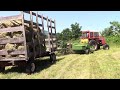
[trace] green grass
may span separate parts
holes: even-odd
[[[42,59],[41,61],[39,60],[35,62],[37,66],[37,70],[35,74],[29,75],[25,74],[24,69],[25,68],[11,67],[6,67],[6,69],[5,73],[0,73],[0,78],[3,79],[120,79],[120,46],[113,46],[109,48],[111,49],[109,50],[102,50],[102,49],[97,51],[92,54],[87,55],[85,54],[72,54],[61,56],[59,56],[58,55],[56,64],[51,64],[49,61],[49,59]]]

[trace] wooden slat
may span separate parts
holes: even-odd
[[[42,18],[42,16],[38,14],[38,17],[41,18]]]
[[[21,54],[25,54],[25,50],[21,50],[23,51],[15,51],[10,53],[10,55],[16,55]]]
[[[7,54],[12,55],[16,55],[25,54],[25,50],[17,50],[10,53],[9,53],[5,50],[0,50],[0,55],[9,55]]]
[[[11,27],[0,29],[0,32],[11,32],[20,31],[24,31],[24,26],[19,26],[15,27]]]
[[[8,54],[7,51],[0,50],[0,55],[7,55]]]
[[[45,34],[44,25],[43,14],[41,19],[42,23],[42,26],[43,24],[42,29],[43,34]],[[43,43],[45,47],[45,44],[45,36],[43,40],[44,42],[44,43]]]
[[[17,61],[26,60],[27,62],[27,59],[26,58],[22,58],[18,57],[16,58],[1,58],[0,61]]]
[[[22,11],[28,14],[30,14],[30,11]],[[32,15],[36,16],[36,13],[32,12]],[[42,16],[38,14],[38,17],[41,18],[42,18],[42,17]],[[44,20],[48,20],[46,19],[48,18],[44,17],[43,18]],[[53,19],[51,22],[54,23]],[[51,20],[49,19],[48,19],[49,22]]]
[[[51,32],[51,36],[50,36],[52,40],[52,44],[51,42],[52,46],[53,49],[53,37],[52,32],[53,34],[52,27],[52,21],[51,23],[52,20],[50,18],[50,23],[51,29],[50,27],[51,31],[50,34]]]
[[[48,42],[49,48],[49,52],[51,52],[50,40],[50,34],[48,33]],[[48,32],[51,31],[49,29],[49,25],[48,16],[47,19],[47,24]]]
[[[36,13],[32,12],[32,15],[36,16]]]
[[[48,20],[47,19],[47,17],[43,17],[44,20]],[[42,16],[40,15],[37,16],[40,18],[42,18]],[[53,19],[51,22],[54,23]],[[49,19],[48,19],[49,22],[51,20]]]
[[[56,20],[54,20],[54,25],[55,29],[54,27],[55,31],[55,38],[57,39],[56,31]],[[57,45],[56,49],[58,47],[57,42],[57,40],[56,41],[56,47]]]
[[[53,24],[54,22],[54,21],[49,19],[48,18],[49,23],[51,21]]]
[[[30,11],[22,11],[25,13],[30,14]]]
[[[54,23],[54,21],[50,21],[53,23]]]
[[[22,11],[25,13],[30,14],[30,11]],[[36,13],[32,12],[32,15],[36,16]]]
[[[55,41],[54,40],[53,45],[56,45]],[[46,41],[46,45],[48,46],[49,45]]]
[[[53,34],[53,38],[56,38],[55,34],[54,36]]]
[[[50,45],[46,44],[46,47],[49,48],[49,46]],[[55,45],[53,47],[56,47],[56,43],[52,44]],[[52,45],[50,46],[52,49]]]
[[[38,23],[39,25],[38,20],[38,11],[36,17],[37,28],[37,32],[38,38],[37,37],[39,46],[40,44],[40,36],[39,33],[40,35],[40,30],[38,29],[39,27]],[[39,49],[40,54],[41,54],[41,50]]]
[[[54,29],[56,28],[52,26],[53,30]],[[48,27],[51,28],[51,26]]]
[[[53,47],[53,48],[57,47],[55,43]],[[46,48],[49,48],[49,45],[46,45]],[[51,45],[51,47],[52,47],[52,46]]]
[[[5,17],[0,17],[0,22],[7,20],[7,21],[11,20],[22,19],[22,15],[17,15],[13,16],[9,16]]]
[[[24,37],[20,37],[22,38],[1,38],[0,40],[0,44],[15,43],[23,43],[24,41]]]
[[[46,39],[44,40],[48,42],[49,39]],[[55,39],[57,38],[53,38],[53,41],[57,40]],[[52,40],[51,38],[50,41]]]
[[[56,44],[56,41],[53,41],[53,44]],[[49,43],[47,42],[44,44],[49,45]]]
[[[32,39],[33,47],[32,45],[33,49],[33,53],[34,59],[36,54],[35,49],[34,38],[34,34],[32,29]],[[33,20],[32,11],[30,11],[30,23],[31,23],[30,27],[33,28]]]
[[[24,30],[23,35],[25,41],[24,42],[25,54],[26,59],[28,57],[27,50],[26,39],[26,35]],[[22,19],[22,25],[24,25],[24,16],[23,12],[21,13],[23,18]],[[25,28],[25,27],[24,26],[24,28]]]
[[[51,35],[57,35],[54,33],[48,33]]]
[[[24,20],[24,23],[28,23],[29,25],[30,21],[26,20]],[[33,25],[36,25],[35,21],[34,23],[33,21]],[[39,26],[41,26],[43,25],[38,23]]]

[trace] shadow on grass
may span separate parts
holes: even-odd
[[[78,50],[74,51],[74,54],[85,54],[85,51],[83,50]]]
[[[39,61],[41,60],[36,60],[36,62],[35,62],[37,67],[36,70],[35,74],[36,73],[39,72],[45,69],[50,67],[50,66],[55,64],[61,60],[65,59],[63,58],[61,58],[57,59],[56,63],[54,63],[52,64],[49,59],[50,58],[46,59]]]
[[[75,53],[73,54],[86,54],[84,50],[77,50],[73,52]],[[93,52],[93,53],[97,51],[103,50],[103,48],[101,48],[97,50]],[[92,54],[91,52],[90,54]]]
[[[51,63],[49,58],[42,60],[36,60],[35,62],[36,66],[36,70],[35,73],[39,72],[45,69],[50,67],[51,66],[55,64],[61,60],[65,59],[63,58],[61,58],[57,59],[56,63]],[[25,71],[25,67],[11,67],[11,68],[4,71],[4,74],[10,73],[14,72],[13,73],[15,72],[20,73],[27,73]]]

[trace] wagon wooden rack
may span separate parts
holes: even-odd
[[[4,49],[0,50],[0,71],[4,71],[5,70],[5,66],[11,66],[9,65],[16,66],[23,65],[24,62],[26,65],[26,72],[31,73],[35,71],[35,66],[34,62],[36,59],[37,58],[46,56],[50,56],[50,60],[51,62],[55,62],[56,58],[55,52],[57,48],[56,30],[56,24],[55,20],[49,19],[48,17],[44,17],[44,16],[34,12],[30,11],[20,11],[22,12],[18,15],[5,17],[0,17],[0,22],[5,21],[17,20],[21,20],[21,24],[16,25],[11,27],[0,28],[0,33],[4,33],[10,32],[8,33],[18,32],[22,32],[22,36],[20,37],[12,38],[14,37],[8,38],[0,38],[0,45],[6,45],[7,43],[14,44],[22,44],[24,45],[24,49],[20,50],[15,49],[17,50],[10,51],[10,52]],[[47,36],[45,33],[45,25],[44,21],[48,22],[47,23]],[[25,19],[25,14],[28,14],[30,16],[30,20]],[[29,28],[29,30],[27,32],[25,29],[27,25]],[[11,55],[14,57],[4,57],[7,55]],[[16,55],[24,55],[24,57],[19,57]],[[33,17],[37,18],[36,19],[34,22]],[[36,29],[36,32],[33,30]],[[29,41],[26,39],[30,39]],[[30,32],[29,34],[27,33]],[[44,49],[42,48],[45,47]],[[42,23],[39,23],[40,22]]]

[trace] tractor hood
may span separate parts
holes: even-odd
[[[80,44],[88,44],[89,40],[87,39],[80,39]]]

